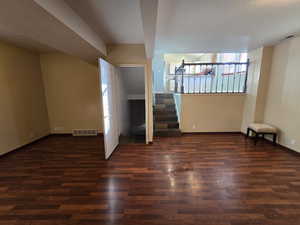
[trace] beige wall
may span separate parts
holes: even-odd
[[[125,64],[146,64],[147,62],[146,54],[145,52],[145,48],[143,44],[116,44],[114,45],[108,45],[107,50],[108,54],[107,55],[107,59],[112,63],[116,65]]]
[[[243,113],[243,109],[245,94],[207,94],[199,95],[185,94],[181,96],[181,106],[182,108],[180,121],[180,128],[182,132],[239,132],[241,127],[242,117]]]
[[[245,102],[243,111],[243,115],[242,126],[241,128],[242,132],[246,133],[247,126],[255,121],[256,102],[258,87],[260,75],[261,67],[262,56],[263,52],[263,48],[260,48],[249,52],[248,57],[250,61],[250,65],[248,71],[247,89],[247,93],[245,97]]]
[[[89,64],[74,57],[58,53],[53,53],[49,54],[42,54],[40,59],[42,69],[47,103],[51,133],[71,133],[73,129],[97,129],[102,133],[102,112],[100,109],[100,92],[98,67],[94,65]]]
[[[146,138],[148,142],[152,142],[153,138],[153,124],[152,93],[152,60],[146,58],[145,48],[143,44],[120,44],[118,45],[109,45],[107,48],[108,55],[107,56],[107,60],[111,63],[115,65],[127,65],[129,66],[140,65],[144,66],[146,74],[145,81],[145,85],[146,91],[145,89],[146,99],[146,114],[147,134],[147,138]]]
[[[262,59],[260,73],[260,77],[258,85],[257,94],[256,106],[255,115],[255,122],[263,122],[264,118],[264,113],[267,95],[269,82],[270,77],[270,73],[272,62],[273,51],[273,47],[264,47],[263,50],[262,55]]]
[[[247,88],[247,93],[245,98],[245,102],[243,112],[243,117],[241,131],[246,134],[246,130],[249,124],[255,122],[263,122],[263,118],[265,102],[266,100],[267,88],[269,80],[269,76],[271,65],[273,47],[266,47],[264,48],[260,48],[249,52],[248,56],[250,60],[250,64],[248,73]]]
[[[271,71],[267,96],[264,114],[264,121],[277,127],[280,129],[280,135],[279,140],[280,144],[300,152],[300,133],[299,129],[300,125],[300,90],[299,86],[300,80],[300,69],[299,65],[300,59],[300,37],[288,40],[287,40],[274,47],[274,54],[273,54]]]
[[[45,102],[44,90],[41,73],[39,55],[29,51],[0,42],[0,125],[0,154],[3,154],[49,134],[48,118],[46,105]]]

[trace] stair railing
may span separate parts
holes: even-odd
[[[249,60],[246,62],[238,62],[216,63],[187,63],[183,60],[181,65],[175,68],[175,74],[172,79],[174,80],[174,88],[172,91],[176,93],[192,94],[201,93],[245,93],[247,90],[247,82],[249,66]]]

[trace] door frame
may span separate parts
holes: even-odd
[[[150,140],[149,128],[153,126],[150,126],[149,111],[149,98],[150,100],[149,92],[147,72],[147,65],[145,64],[117,64],[118,67],[123,68],[129,67],[133,68],[142,67],[144,70],[144,79],[145,97],[145,120],[146,132],[146,136],[145,140],[146,144],[149,144]]]

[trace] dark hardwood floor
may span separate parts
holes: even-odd
[[[199,135],[185,135],[181,137],[165,138],[155,141],[152,145],[134,144],[121,146],[114,154],[109,162],[103,159],[102,138],[59,136],[51,136],[17,151],[0,158],[0,225],[18,224],[25,225],[76,225],[80,224],[93,225],[117,224],[140,225],[158,224],[163,225],[195,224],[208,225],[300,225],[300,155],[263,141],[254,146],[251,141],[238,134],[203,134]]]

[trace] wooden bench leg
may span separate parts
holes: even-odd
[[[277,135],[275,132],[273,135],[273,144],[276,145]]]
[[[248,129],[247,127],[247,132],[246,137],[249,137],[250,131],[249,127]]]
[[[259,137],[259,133],[255,132],[254,144],[256,145],[258,141]]]

